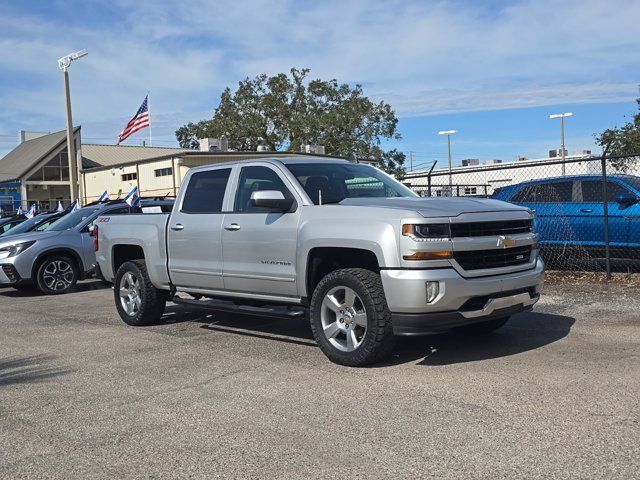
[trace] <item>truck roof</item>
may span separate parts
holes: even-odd
[[[334,158],[318,157],[298,157],[293,156],[289,157],[265,157],[253,159],[239,160],[203,165],[190,169],[196,171],[206,169],[212,166],[229,166],[239,164],[262,162],[287,164],[308,163],[336,163],[340,164],[347,163],[354,163],[351,160]]]

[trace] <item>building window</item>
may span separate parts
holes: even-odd
[[[137,174],[135,173],[129,173],[125,174],[122,174],[121,177],[122,181],[132,181],[137,179]]]
[[[477,187],[465,187],[464,190],[464,194],[467,195],[476,195],[477,193]]]
[[[172,167],[168,167],[166,168],[156,169],[155,172],[155,177],[168,176],[172,175],[173,173]]]

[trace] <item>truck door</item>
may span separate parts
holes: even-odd
[[[221,231],[224,214],[222,212],[227,187],[232,168],[227,167],[195,172],[189,178],[182,197],[176,204],[169,219],[167,235],[168,260],[168,269],[172,282],[176,287],[212,290],[223,289],[222,268],[223,264]]]
[[[274,295],[296,297],[297,293],[295,270],[298,223],[300,215],[300,206],[292,213],[276,212],[253,206],[251,200],[251,194],[256,191],[275,190],[282,192],[285,198],[294,198],[300,205],[301,199],[297,198],[288,180],[271,167],[256,165],[249,165],[241,168],[233,204],[233,212],[225,214],[222,234],[224,258],[224,279],[225,289],[243,292],[253,292]]]

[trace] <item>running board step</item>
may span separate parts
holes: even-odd
[[[283,318],[304,318],[306,311],[303,307],[291,307],[279,305],[272,305],[261,307],[246,305],[238,305],[231,301],[217,300],[205,300],[187,299],[175,296],[172,301],[176,304],[185,306],[225,312],[246,314],[259,316]]]

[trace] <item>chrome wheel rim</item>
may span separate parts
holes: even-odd
[[[351,352],[357,349],[362,343],[365,337],[367,329],[367,315],[363,302],[353,289],[345,286],[339,286],[331,289],[324,297],[321,308],[321,322],[324,335],[332,346],[343,352]]]
[[[70,287],[74,280],[75,275],[72,266],[67,262],[63,260],[52,260],[45,265],[42,278],[45,285],[49,290],[56,291],[62,291]]]
[[[125,312],[130,316],[136,315],[140,310],[141,304],[140,285],[139,279],[130,272],[126,272],[120,280],[119,293],[121,305]]]

